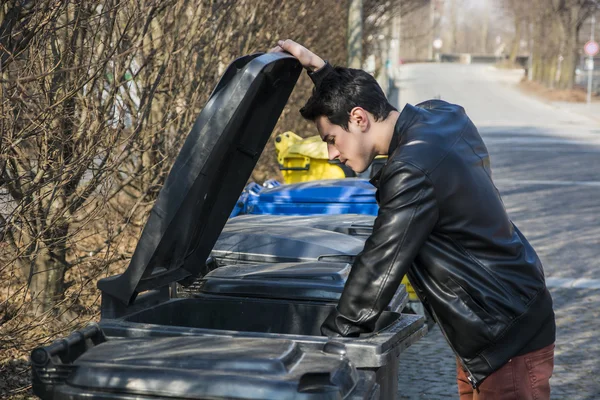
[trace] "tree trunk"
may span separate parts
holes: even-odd
[[[487,44],[488,44],[489,29],[490,11],[490,6],[488,1],[485,1],[484,7],[484,11],[483,22],[481,33],[481,50],[482,54],[487,54],[488,48]]]
[[[579,13],[579,7],[573,6],[568,16],[561,18],[564,30],[564,48],[561,75],[557,86],[561,89],[572,89],[574,84],[575,76],[575,72],[577,61],[576,51],[577,41],[579,31],[577,22],[577,18]]]
[[[451,52],[456,53],[458,49],[457,42],[458,44],[458,23],[457,0],[451,0],[450,9],[451,36],[452,37],[451,42]]]
[[[520,19],[516,15],[515,17],[515,35],[512,46],[509,58],[510,63],[515,63],[520,48],[520,44],[522,31],[522,23]]]
[[[36,254],[32,255],[31,262],[30,291],[33,304],[33,312],[35,316],[40,316],[52,310],[57,311],[55,307],[64,297],[65,284],[64,282],[65,274],[68,268],[65,258],[65,249],[56,249],[52,251],[42,243],[38,241],[38,248]]]
[[[556,81],[557,63],[556,59],[553,57],[549,57],[546,62],[546,67],[547,65],[546,72],[545,81],[546,86],[552,88],[550,89],[554,89],[556,85]]]
[[[69,267],[66,257],[67,251],[70,223],[68,210],[67,197],[63,191],[71,182],[66,182],[61,189],[46,187],[41,190],[38,194],[42,208],[48,210],[47,215],[38,214],[37,219],[43,219],[46,229],[39,229],[41,232],[37,238],[32,234],[28,248],[29,269],[28,274],[30,280],[29,285],[32,302],[33,315],[40,316],[50,311],[54,314],[58,314],[60,310],[57,306],[64,298],[65,284],[65,274]],[[49,193],[54,192],[54,197]]]
[[[572,89],[574,85],[576,65],[577,61],[576,53],[573,48],[570,52],[565,54],[562,63],[561,68],[561,72],[559,84],[559,88],[564,89]]]
[[[544,33],[545,27],[542,23],[536,23],[534,26],[533,38],[534,36],[533,47],[531,50],[533,55],[532,65],[533,69],[532,74],[532,78],[534,81],[542,83],[544,74],[543,72],[544,66],[544,61],[543,57],[544,45],[542,38]]]
[[[541,80],[542,72],[541,74],[542,65],[542,61],[540,56],[536,53],[534,53],[532,63],[532,80],[538,82],[542,81]]]

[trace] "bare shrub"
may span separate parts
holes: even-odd
[[[267,0],[174,0],[34,1],[10,0],[0,6],[0,244],[0,358],[3,368],[9,360],[26,357],[27,351],[97,317],[100,296],[94,285],[99,278],[122,271],[126,267],[146,217],[170,167],[193,122],[228,63],[239,56],[271,48],[279,38],[293,38],[337,64],[345,60],[346,5],[344,1],[279,2]],[[303,75],[274,133],[289,129],[305,135],[315,129],[299,117],[298,110],[312,88],[309,78]],[[273,146],[269,144],[252,176],[259,181],[278,175]],[[3,397],[14,389],[1,388]]]

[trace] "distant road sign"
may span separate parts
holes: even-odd
[[[588,41],[584,46],[584,51],[586,55],[590,56],[594,56],[599,53],[600,48],[599,44],[597,42],[593,41]]]

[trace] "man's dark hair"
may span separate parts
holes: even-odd
[[[304,119],[313,121],[322,116],[326,116],[332,124],[338,125],[347,130],[351,110],[355,107],[361,107],[373,115],[376,121],[387,119],[390,112],[396,110],[388,101],[374,77],[362,70],[342,67],[335,67],[335,73],[329,73],[323,79],[313,90],[312,94],[300,112]]]

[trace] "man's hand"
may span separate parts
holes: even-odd
[[[279,40],[278,45],[268,52],[285,51],[289,53],[298,59],[303,67],[312,72],[317,70],[325,65],[325,61],[315,54],[313,53],[303,46],[289,39],[285,40]]]

